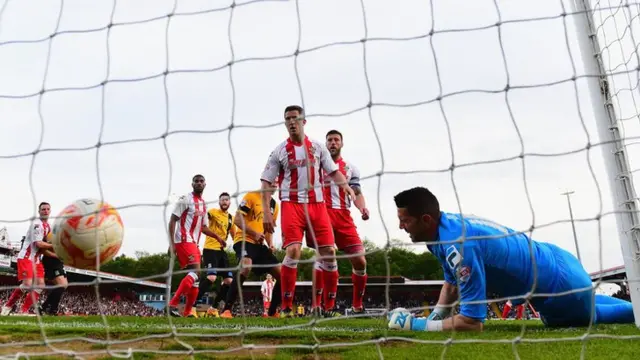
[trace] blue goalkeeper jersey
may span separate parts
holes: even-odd
[[[460,314],[478,320],[485,320],[487,312],[487,294],[495,294],[501,297],[523,296],[529,292],[540,293],[554,293],[557,272],[565,269],[558,269],[555,253],[562,250],[554,245],[533,241],[526,235],[488,220],[472,216],[453,214],[442,212],[438,233],[437,243],[428,246],[429,250],[438,258],[443,267],[445,280],[452,284],[459,284],[460,306]],[[454,242],[462,239],[464,223],[464,242]],[[537,275],[538,280],[534,289],[534,279]],[[536,306],[537,301],[534,297],[531,302]],[[517,304],[523,301],[512,301]],[[534,262],[532,252],[535,258]]]

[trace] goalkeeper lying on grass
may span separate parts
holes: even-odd
[[[389,327],[395,329],[422,331],[463,330],[482,330],[487,311],[487,293],[494,293],[502,297],[521,297],[511,302],[515,305],[524,303],[525,294],[532,292],[531,303],[540,314],[545,325],[555,327],[588,326],[593,312],[595,324],[634,323],[634,317],[631,302],[601,295],[592,295],[592,281],[578,260],[570,253],[554,245],[530,240],[526,235],[484,219],[441,212],[437,198],[427,189],[419,187],[401,192],[395,196],[400,228],[405,230],[414,242],[433,242],[427,247],[440,261],[444,271],[445,283],[441,291],[437,306],[428,318],[414,317],[405,311],[391,312]],[[459,314],[449,318],[451,306],[459,299],[461,303]],[[464,232],[464,242],[455,242],[461,240]]]

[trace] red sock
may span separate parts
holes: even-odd
[[[293,303],[296,284],[297,272],[297,267],[291,267],[284,265],[281,268],[281,286],[282,302],[281,307],[283,310],[286,309],[293,310]]]
[[[363,300],[367,279],[368,278],[366,273],[363,275],[358,275],[353,272],[351,277],[353,285],[353,289],[352,306],[355,308],[363,308]]]
[[[200,288],[196,287],[191,287],[191,288],[187,294],[186,305],[185,303],[184,311],[184,315],[185,317],[190,314],[190,313],[197,298],[198,293]]]
[[[339,274],[337,269],[332,271],[325,270],[323,271],[325,288],[324,291],[324,309],[327,311],[333,310],[335,307],[337,289],[338,285],[338,280]]]
[[[181,295],[186,294],[190,291],[195,280],[195,278],[191,274],[193,273],[188,273],[183,279],[180,284],[174,296],[171,300],[169,304],[172,307],[177,307],[179,304]]]
[[[521,319],[522,319],[524,312],[524,305],[519,305],[517,308],[517,312],[516,319],[520,320]]]
[[[502,314],[502,318],[506,320],[510,312],[511,308],[511,304],[512,303],[508,302],[506,303],[505,303]]]
[[[28,293],[24,302],[22,305],[21,312],[23,313],[27,313],[33,304],[37,302],[39,298],[39,294],[34,291],[32,291]]]
[[[318,266],[320,265],[316,263],[314,270],[314,297],[313,299],[312,308],[321,307],[322,305],[322,297],[324,289],[324,279],[323,270]]]
[[[4,306],[9,307],[13,307],[18,300],[22,297],[24,293],[22,289],[20,288],[16,288],[12,293],[7,301]]]

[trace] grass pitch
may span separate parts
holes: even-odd
[[[41,317],[0,317],[0,358],[56,359],[65,358],[103,359],[121,357],[140,359],[354,359],[479,359],[580,359],[582,354],[586,359],[640,359],[640,330],[631,325],[612,325],[587,328],[553,330],[545,329],[539,321],[487,321],[484,333],[424,333],[388,331],[384,320],[351,318],[314,320],[310,318],[296,319],[266,319],[258,318],[214,319],[210,318],[190,319],[122,317]]]

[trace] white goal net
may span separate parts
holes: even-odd
[[[426,186],[437,196],[443,211],[482,216],[574,253],[596,282],[597,291],[631,300],[640,327],[640,238],[633,175],[640,167],[640,3],[631,1],[525,0],[256,0],[250,1],[0,0],[0,227],[11,244],[0,243],[0,305],[16,290],[15,251],[42,201],[51,203],[53,216],[77,198],[101,198],[118,208],[126,229],[120,257],[101,266],[102,274],[67,267],[69,283],[57,316],[0,316],[0,357],[74,356],[80,358],[351,358],[553,358],[559,356],[628,357],[637,355],[640,333],[633,325],[583,327],[559,331],[545,328],[539,321],[498,321],[508,298],[490,299],[484,334],[401,332],[388,329],[384,312],[400,306],[425,316],[436,304],[443,274],[436,260],[399,228],[393,195],[415,186]],[[168,255],[167,223],[177,196],[190,192],[192,175],[202,174],[208,179],[204,195],[209,208],[217,208],[219,193],[231,193],[230,214],[234,214],[246,192],[260,189],[260,175],[270,152],[287,137],[282,110],[293,103],[306,108],[306,135],[322,141],[332,128],[343,133],[345,159],[358,167],[371,218],[364,222],[355,209],[351,210],[360,236],[366,240],[369,281],[364,298],[365,316],[351,312],[351,256],[339,253],[338,310],[345,316],[319,319],[310,315],[313,258],[304,257],[299,267],[293,319],[263,319],[262,277],[254,276],[245,281],[233,311],[234,319],[219,319],[206,311],[220,288],[217,282],[197,309],[198,318],[172,318],[164,309],[186,271],[178,270],[174,254]],[[236,277],[239,268],[229,244],[230,266]],[[273,238],[278,248],[282,243],[279,221]],[[523,319],[536,318],[534,310],[525,309]],[[43,297],[54,288],[48,282]]]

